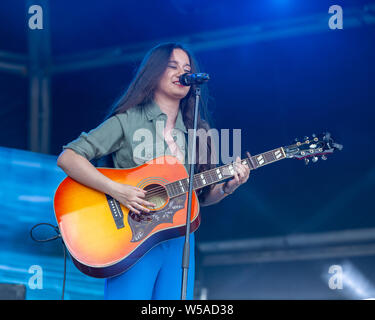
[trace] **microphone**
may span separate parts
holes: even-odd
[[[209,80],[210,80],[209,75],[205,73],[185,73],[180,76],[179,79],[180,84],[184,85],[185,86],[189,86],[193,84],[201,84]]]

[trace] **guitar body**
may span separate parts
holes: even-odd
[[[187,192],[181,195],[170,198],[164,186],[171,182],[189,177],[185,167],[172,156],[162,156],[145,163],[137,167],[126,169],[97,168],[101,173],[114,181],[138,187],[147,190],[158,190],[158,192],[152,191],[152,197],[147,199],[157,205],[151,212],[137,215],[108,196],[85,186],[68,177],[63,180],[56,191],[54,199],[54,206],[56,218],[63,240],[71,255],[74,263],[80,271],[90,276],[104,278],[115,276],[125,271],[133,265],[153,247],[163,241],[184,235],[186,230]],[[191,232],[194,232],[200,225],[199,203],[195,191],[193,191],[192,201]]]

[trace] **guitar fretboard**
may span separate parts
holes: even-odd
[[[194,174],[193,185],[193,190],[199,189],[212,184],[225,180],[234,176],[235,170],[232,162],[231,164],[226,165],[219,167],[200,173]],[[263,166],[286,158],[285,152],[282,147],[257,155],[245,158],[241,160],[241,164],[248,166],[252,170],[256,169]],[[169,183],[165,185],[169,197],[175,197],[187,192],[189,187],[189,178],[186,178]]]

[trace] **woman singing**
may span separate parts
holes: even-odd
[[[179,133],[187,139],[188,129],[193,128],[193,116],[195,100],[194,86],[183,86],[178,82],[181,74],[199,72],[197,65],[191,53],[182,45],[175,43],[165,43],[152,48],[146,55],[129,87],[103,123],[88,133],[83,133],[75,140],[66,145],[56,164],[69,176],[80,183],[109,195],[136,214],[149,211],[155,205],[145,199],[145,190],[129,185],[117,183],[100,173],[90,161],[108,155],[112,156],[114,168],[126,168],[135,167],[140,164],[134,151],[136,144],[132,139],[137,129],[143,128],[157,135],[157,121],[163,121],[162,135],[168,147],[165,154],[173,155],[183,163],[189,173],[187,157],[188,152],[183,152],[174,139],[175,133]],[[184,237],[178,237],[160,243],[147,252],[138,262],[125,272],[117,276],[105,280],[105,299],[180,299],[182,275],[181,267]],[[198,195],[200,206],[206,206],[217,203],[244,183],[249,178],[249,170],[237,157],[234,177],[225,183],[219,183],[204,187]],[[187,299],[193,299],[194,279],[194,232],[190,237],[190,264],[188,278]],[[195,173],[214,168],[215,164],[197,162]],[[198,116],[198,128],[209,129],[208,123]],[[212,150],[210,140],[208,140],[206,148],[209,160]],[[202,146],[197,143],[197,159],[199,159],[199,150]]]

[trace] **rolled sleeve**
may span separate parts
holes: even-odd
[[[112,116],[96,128],[87,133],[83,131],[80,136],[75,140],[63,146],[63,149],[71,149],[88,160],[96,159],[109,154],[116,151],[120,149],[124,141],[124,133],[119,118],[116,116]]]

